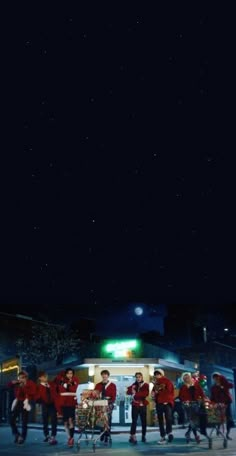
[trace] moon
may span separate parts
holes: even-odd
[[[143,313],[143,308],[141,307],[136,307],[134,310],[134,311],[137,316],[141,316]]]

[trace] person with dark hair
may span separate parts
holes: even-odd
[[[39,383],[37,387],[36,401],[41,403],[42,407],[43,429],[44,435],[45,437],[44,442],[49,442],[50,445],[54,445],[57,444],[56,436],[57,432],[57,413],[55,405],[56,395],[56,386],[54,382],[48,381],[48,376],[46,372],[42,371],[38,373],[38,377]],[[51,422],[51,436],[50,438],[49,431],[49,418]]]
[[[109,421],[108,419],[109,430],[111,429],[112,417],[112,412],[116,398],[117,388],[116,389],[116,384],[112,382],[109,380],[110,374],[109,370],[103,369],[100,374],[103,380],[95,385],[95,392],[96,390],[99,394],[100,392],[100,398],[102,399],[106,399],[108,400],[109,412]],[[108,431],[104,432],[106,433],[102,432],[100,439],[100,440],[105,442],[104,443],[108,442],[109,433]]]
[[[56,382],[58,390],[60,397],[60,404],[62,412],[64,425],[68,436],[68,446],[73,448],[74,444],[74,432],[75,418],[76,396],[76,391],[79,384],[79,380],[74,374],[74,370],[71,368],[67,368],[66,370],[58,375],[54,381]]]
[[[232,403],[232,396],[229,390],[234,387],[234,384],[228,381],[226,377],[215,371],[212,376],[214,383],[211,388],[211,396],[210,398],[212,402],[225,404],[226,408],[226,426],[227,432],[226,436],[228,440],[233,440],[230,436],[230,431],[234,424],[232,417],[231,405]]]
[[[167,434],[168,438],[168,442],[173,442],[172,425],[172,410],[174,406],[174,386],[172,382],[166,377],[164,372],[162,369],[154,370],[154,386],[152,392],[152,396],[156,403],[156,408],[158,419],[160,431],[161,438],[158,442],[158,444],[163,444],[167,443],[166,436]],[[165,418],[165,426],[164,423],[164,416]]]
[[[142,428],[142,442],[146,442],[146,417],[148,401],[146,399],[149,395],[149,384],[143,381],[143,374],[140,372],[136,372],[135,377],[136,381],[131,385],[127,389],[127,395],[131,395],[132,399],[132,422],[130,432],[130,437],[129,442],[133,444],[137,444],[136,433],[137,421],[139,416],[140,416]]]
[[[18,379],[13,381],[9,382],[7,386],[14,389],[15,398],[12,404],[11,409],[10,423],[13,435],[15,436],[15,443],[19,444],[23,444],[26,439],[27,435],[27,427],[28,423],[29,413],[31,409],[30,401],[34,400],[36,395],[36,385],[33,381],[28,378],[28,373],[24,371],[20,371],[18,375]],[[20,433],[16,424],[19,418],[21,418],[22,432]]]

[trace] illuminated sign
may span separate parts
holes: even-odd
[[[140,342],[137,340],[122,340],[124,341],[118,340],[120,341],[110,341],[105,343],[102,348],[103,354],[103,355],[107,357],[118,358],[135,358],[135,357],[140,355]]]

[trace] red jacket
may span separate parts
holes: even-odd
[[[35,400],[36,394],[36,384],[31,380],[27,379],[26,384],[21,386],[19,383],[13,383],[12,381],[7,384],[8,387],[14,388],[14,390],[15,398],[20,401],[24,401],[26,399],[31,400]]]
[[[192,388],[187,386],[188,385],[184,384],[180,387],[179,394],[179,399],[183,402],[195,401],[206,398],[205,397],[205,394],[202,388],[198,383],[199,382],[195,382],[193,386],[192,384]]]
[[[138,383],[137,381],[127,388],[127,395],[133,395],[133,399],[132,404],[134,406],[143,406],[148,404],[148,402],[145,398],[149,396],[149,387],[148,383],[144,382]]]
[[[213,402],[220,403],[228,404],[232,403],[232,397],[229,391],[229,389],[233,388],[234,387],[233,383],[229,382],[223,375],[221,376],[220,377],[220,385],[216,385],[216,384],[211,387],[211,399]]]
[[[56,404],[58,411],[63,407],[68,406],[76,406],[76,391],[79,384],[79,379],[75,376],[73,376],[71,381],[66,377],[64,372],[60,374],[59,374],[54,381],[57,385],[57,391],[60,397]]]
[[[56,402],[57,397],[56,390],[56,386],[54,382],[49,381],[47,382],[49,386],[47,386],[44,384],[40,383],[37,387],[36,397],[36,401],[46,404],[51,404]]]
[[[152,391],[152,393],[157,404],[161,404],[168,403],[172,406],[174,405],[174,386],[172,382],[168,379],[163,376],[157,380],[155,385]]]
[[[116,385],[112,382],[109,381],[106,385],[105,389],[106,391],[106,398],[109,398],[110,402],[115,402],[116,398]],[[103,382],[100,382],[95,385],[95,390],[99,391],[100,393],[102,392],[102,388]]]

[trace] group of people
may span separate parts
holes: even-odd
[[[154,370],[154,375],[153,386],[151,392],[151,396],[155,402],[160,434],[160,439],[157,444],[163,444],[173,441],[172,425],[173,421],[173,410],[175,398],[175,394],[173,382],[166,377],[162,369]],[[141,420],[142,430],[142,442],[146,442],[146,420],[149,391],[149,384],[143,380],[143,376],[141,372],[136,372],[135,377],[136,381],[128,388],[127,393],[132,396],[132,421],[129,441],[133,444],[137,444],[136,432],[137,422],[139,415]],[[215,403],[224,404],[226,413],[226,436],[231,441],[230,430],[234,425],[231,409],[232,397],[229,390],[233,388],[233,384],[227,380],[224,376],[215,371],[212,376],[214,383],[211,388],[210,400]],[[189,404],[195,402],[201,403],[204,409],[204,402],[209,399],[200,383],[198,375],[192,375],[188,372],[182,373],[182,383],[179,390],[179,398],[182,404]],[[198,444],[200,441],[200,437],[195,426],[191,422],[186,433],[186,438],[190,437],[192,431]],[[200,421],[199,426],[201,434],[206,435],[206,414],[199,414]],[[191,410],[187,406],[185,410]],[[188,421],[191,416],[187,416]]]
[[[72,368],[68,368],[56,376],[53,381],[49,381],[47,372],[38,372],[38,382],[36,383],[29,379],[26,371],[20,371],[17,379],[10,382],[7,386],[14,388],[15,398],[12,404],[10,423],[16,444],[22,444],[26,440],[28,420],[32,401],[40,403],[42,407],[44,441],[52,445],[56,445],[57,425],[58,417],[62,416],[63,421],[67,435],[67,445],[72,448],[74,444],[75,414],[79,381]],[[145,382],[141,372],[135,373],[135,382],[128,387],[126,392],[131,398],[132,409],[131,413],[132,419],[129,442],[133,444],[137,444],[136,432],[138,417],[140,417],[142,429],[142,442],[146,442],[147,412],[148,398],[150,394],[155,403],[160,433],[159,444],[164,444],[173,440],[172,427],[175,395],[173,382],[166,377],[162,368],[154,371],[154,377],[150,393],[149,383]],[[231,410],[232,397],[229,390],[234,386],[224,376],[216,371],[213,375],[214,384],[211,388],[210,400],[217,403],[223,403],[226,407],[227,431],[227,438],[231,440],[230,430],[233,425]],[[204,401],[208,399],[197,377],[186,372],[182,376],[182,384],[179,391],[179,399],[184,404],[196,401]],[[109,416],[108,424],[110,430],[112,421],[112,415],[117,393],[116,384],[110,380],[110,372],[105,369],[101,371],[101,382],[97,383],[94,388],[97,397],[108,400]],[[197,442],[201,440],[196,428],[191,423],[186,433],[186,437],[193,433]],[[100,439],[106,443],[109,436],[109,430],[101,433]],[[206,423],[203,419],[200,423],[200,433],[206,434]],[[17,423],[19,417],[21,417],[22,428],[20,433]],[[51,432],[49,432],[49,420],[51,425]]]
[[[19,372],[17,380],[10,381],[7,387],[14,388],[15,399],[13,401],[11,408],[11,412],[10,423],[16,444],[23,444],[27,436],[27,428],[30,409],[31,411],[31,402],[34,401],[41,404],[42,408],[42,414],[44,438],[44,442],[48,442],[51,446],[57,444],[56,438],[58,417],[62,416],[63,421],[68,438],[67,443],[69,447],[73,447],[74,443],[75,417],[75,411],[77,403],[77,399],[76,395],[80,380],[76,377],[72,368],[67,368],[66,370],[58,374],[53,381],[48,381],[48,376],[46,372],[39,372],[38,377],[38,382],[36,383],[29,379],[27,372],[23,371]],[[102,398],[106,397],[109,401],[111,405],[115,402],[116,396],[116,387],[113,383],[109,382],[109,372],[105,370],[101,372],[102,381],[95,385],[95,390],[100,392]],[[17,423],[19,416],[21,419],[21,433],[19,430]],[[51,424],[51,433],[49,433],[49,420]],[[103,434],[103,438],[107,438],[107,436]]]

